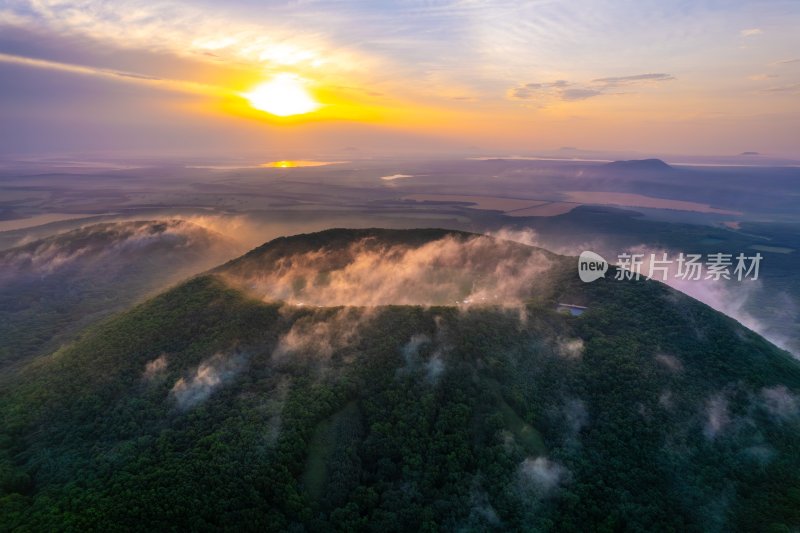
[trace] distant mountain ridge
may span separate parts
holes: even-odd
[[[635,160],[627,160],[613,161],[602,166],[605,168],[618,170],[635,171],[639,171],[658,172],[675,170],[675,168],[660,159],[654,158],[649,159]]]

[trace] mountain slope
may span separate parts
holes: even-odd
[[[585,285],[576,280],[574,262],[519,245],[461,233],[375,230],[333,231],[276,240],[206,275],[195,278],[84,333],[77,342],[31,364],[0,386],[0,527],[30,529],[153,529],[468,530],[644,530],[717,531],[796,528],[800,523],[800,366],[786,354],[719,313],[658,283],[604,280]],[[373,269],[395,276],[417,300],[459,298],[459,305],[316,306],[264,301],[276,279],[290,301],[311,296],[315,287],[329,299],[356,296],[346,282],[363,283]],[[460,261],[471,272],[440,295],[415,291],[402,272],[428,276],[422,257],[449,271]],[[589,309],[578,318],[556,312],[557,301],[584,304]],[[498,285],[512,270],[524,283]],[[394,294],[395,284],[369,286],[383,294]],[[503,303],[489,299],[499,291],[511,300]]]
[[[180,220],[131,221],[96,224],[52,236],[0,252],[0,339],[0,365],[21,360],[31,355],[54,350],[73,333],[102,318],[127,307],[141,298],[207,268],[235,254],[235,247],[223,236],[196,225]]]

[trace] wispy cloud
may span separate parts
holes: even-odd
[[[237,352],[233,355],[217,353],[203,361],[187,375],[178,379],[169,393],[175,400],[179,409],[187,409],[205,400],[221,385],[229,381],[241,371],[244,365],[245,359],[243,355]]]
[[[73,64],[0,53],[0,62],[21,65],[34,68],[59,71],[83,75],[94,76],[120,82],[143,84],[168,90],[195,94],[218,95],[226,94],[233,95],[232,91],[220,87],[182,80],[167,79],[138,73]]]
[[[624,87],[629,88],[637,86],[655,85],[661,82],[676,80],[673,75],[662,73],[648,73],[635,75],[615,77],[596,78],[587,83],[574,83],[563,79],[551,82],[522,84],[512,88],[508,92],[508,96],[513,99],[528,100],[538,100],[542,105],[552,100],[559,100],[569,102],[579,101],[607,94],[612,94],[614,89]]]
[[[417,305],[457,304],[465,307],[490,304],[516,307],[534,292],[541,289],[541,276],[551,265],[550,260],[541,252],[481,236],[460,239],[451,235],[416,247],[402,245],[384,246],[372,239],[364,239],[344,249],[321,249],[288,257],[265,269],[258,265],[242,263],[224,275],[235,284],[246,288],[268,301],[281,300],[296,304],[319,306],[353,305],[374,306],[394,304]],[[307,330],[303,330],[297,338],[306,337]]]
[[[731,422],[727,399],[722,394],[716,394],[707,400],[705,407],[705,417],[706,419],[703,430],[704,435],[710,440],[716,438]]]
[[[603,94],[600,90],[584,87],[576,86],[564,80],[557,80],[553,82],[539,83],[528,83],[517,86],[509,90],[508,95],[511,99],[528,100],[536,100],[539,104],[543,105],[552,100],[571,101],[576,101],[585,100]]]
[[[661,73],[648,73],[642,74],[628,76],[600,78],[592,80],[592,83],[608,88],[635,85],[645,83],[650,83],[667,81],[671,81],[676,79],[675,77],[669,74]]]
[[[560,94],[570,86],[570,83],[565,80],[557,80],[552,82],[538,83],[528,83],[512,88],[509,93],[512,98],[528,99],[543,95],[555,93]]]
[[[763,34],[763,33],[762,29],[758,28],[750,28],[748,29],[744,29],[740,31],[740,35],[744,37],[752,37],[757,36]]]
[[[43,0],[32,2],[20,2],[17,9],[6,9],[3,13],[4,21],[19,25],[48,27],[57,32],[83,35],[101,42],[112,43],[127,48],[136,48],[216,60],[222,59],[267,67],[283,67],[301,65],[316,67],[332,63],[341,68],[352,68],[359,64],[352,61],[351,53],[331,45],[319,32],[298,30],[275,22],[271,24],[257,23],[233,14],[234,10],[224,17],[216,10],[174,2],[151,3],[134,0],[125,0],[111,4],[97,0],[62,1],[58,0]],[[269,11],[279,16],[284,9],[273,6]]]
[[[586,88],[570,88],[562,91],[561,96],[562,100],[569,101],[579,101],[604,94],[601,90]]]
[[[748,79],[752,81],[765,81],[765,80],[777,78],[778,76],[774,74],[767,74],[761,73],[763,74],[756,74],[748,76],[747,80]]]
[[[162,353],[160,356],[150,361],[145,365],[145,369],[143,373],[143,378],[147,380],[153,380],[155,377],[164,373],[168,366],[168,360],[166,354]]]
[[[795,418],[800,412],[800,399],[783,385],[778,385],[771,387],[762,389],[761,392],[762,399],[765,407],[770,414],[774,415],[783,420]]]
[[[780,86],[776,86],[764,89],[765,92],[774,93],[787,93],[791,94],[800,93],[800,83],[795,83],[787,85]]]
[[[544,456],[533,458],[529,457],[522,461],[518,466],[518,477],[520,485],[526,496],[533,496],[538,499],[549,496],[563,484],[569,481],[571,476],[569,471],[559,463],[552,460]]]

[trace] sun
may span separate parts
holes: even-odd
[[[247,93],[243,94],[253,108],[281,117],[305,114],[316,110],[321,106],[312,96],[298,77],[291,74],[279,74],[269,81],[260,84]]]

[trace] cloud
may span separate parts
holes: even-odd
[[[570,83],[565,80],[555,80],[557,81],[542,83],[528,83],[520,85],[509,90],[508,94],[511,99],[530,100],[536,99],[542,101],[550,100],[554,99],[566,101],[573,101],[584,100],[602,94],[602,92],[589,88],[575,87]]]
[[[245,214],[216,214],[212,215],[177,215],[173,218],[205,229],[221,236],[236,244],[237,249],[242,253],[264,243],[265,238],[273,238],[280,235],[276,230],[276,228],[264,223],[260,223],[255,219]],[[285,229],[284,225],[279,229]]]
[[[14,25],[32,28],[48,28],[50,32],[66,36],[81,35],[87,38],[125,48],[145,50],[213,62],[223,61],[265,68],[274,68],[301,66],[313,68],[330,65],[342,70],[349,70],[364,65],[365,57],[359,56],[361,63],[354,61],[354,52],[346,50],[344,46],[334,46],[320,33],[312,30],[304,31],[266,20],[255,21],[237,14],[235,8],[222,17],[216,10],[172,2],[151,3],[134,0],[124,0],[111,4],[98,0],[63,1],[57,0],[43,0],[32,2],[20,2],[4,11],[6,22]],[[275,20],[281,7],[275,6],[270,12]]]
[[[289,331],[281,336],[276,347],[273,351],[272,358],[278,361],[285,361],[292,360],[297,357],[310,357],[318,361],[329,359],[335,352],[356,343],[360,337],[360,328],[371,315],[363,310],[350,308],[343,308],[331,313],[326,310],[316,311],[309,315],[301,317],[294,321]]]
[[[542,247],[538,233],[531,229],[527,228],[518,229],[506,228],[500,228],[502,229],[492,232],[488,232],[487,235],[492,237],[498,239],[521,243],[529,246]]]
[[[757,74],[748,76],[748,79],[752,81],[765,81],[765,80],[777,78],[778,76],[774,74],[767,74],[763,73],[761,74]]]
[[[763,30],[759,28],[751,28],[747,29],[744,29],[740,31],[740,35],[743,37],[752,37],[757,36],[763,34]]]
[[[2,5],[2,21],[21,30],[39,33],[73,52],[36,55],[34,45],[6,52],[93,67],[108,66],[107,61],[120,59],[118,81],[130,76],[172,78],[244,85],[285,70],[303,74],[323,88],[346,85],[373,88],[385,95],[387,107],[399,100],[429,104],[433,99],[444,109],[497,118],[493,100],[506,97],[505,89],[536,80],[532,78],[508,79],[509,73],[529,73],[533,67],[556,73],[566,66],[581,73],[605,64],[626,64],[644,72],[671,59],[678,52],[674,36],[680,31],[681,41],[696,51],[686,75],[701,76],[705,65],[713,64],[720,30],[715,12],[699,5],[665,10],[654,25],[647,5],[602,6],[589,2],[436,2],[432,3],[296,2],[228,2],[223,13],[210,2],[122,0],[16,0]],[[149,113],[137,113],[128,105],[137,90],[103,87],[110,99],[126,100],[103,113],[88,113],[93,119],[119,116],[137,124],[145,118],[209,139],[207,145],[229,153],[232,146],[244,151],[241,141],[232,140],[227,128],[237,123],[226,113],[188,113],[196,107],[169,106],[175,117],[166,117],[152,99],[141,99],[140,107]],[[9,109],[38,109],[49,118],[46,136],[55,151],[96,148],[95,136],[109,145],[132,150],[130,138],[139,137],[144,128],[118,127],[116,135],[75,135],[74,120],[60,119],[58,128],[48,127],[63,111],[82,116],[62,95],[87,98],[85,90],[64,91],[58,79],[44,85],[58,86],[57,98],[37,97],[37,90],[21,90],[22,95],[6,98]],[[510,98],[546,105],[550,100],[574,103],[600,97],[604,90],[591,85],[591,74],[545,99],[523,88]],[[461,144],[470,135],[469,143],[500,142],[493,128],[456,132]],[[531,129],[506,127],[507,142],[531,144]],[[39,106],[21,106],[22,99],[37,100],[54,110],[46,114]],[[361,127],[341,144],[351,144],[372,133],[360,134]],[[144,134],[143,149],[161,148],[158,143]],[[479,105],[455,104],[451,98],[479,99]],[[173,141],[182,148],[198,150],[196,142]],[[34,130],[36,150],[44,150],[43,137]],[[210,127],[190,127],[184,120],[187,116]],[[37,81],[14,81],[34,89],[42,89]],[[533,128],[556,136],[554,128]],[[29,112],[17,122],[30,125]],[[738,7],[725,12],[725,18],[742,10]],[[148,125],[147,131],[155,131],[158,124]],[[794,19],[787,19],[782,22],[789,28]],[[29,152],[22,141],[13,141]],[[164,100],[180,99],[164,94]],[[242,138],[258,138],[248,132]],[[626,31],[607,31],[618,26]],[[92,84],[96,78],[78,82]]]
[[[177,219],[129,221],[93,224],[0,252],[0,283],[12,281],[18,276],[32,274],[47,276],[71,267],[81,268],[100,264],[105,261],[104,267],[109,268],[113,262],[132,255],[136,260],[142,250],[187,252],[202,250],[207,257],[203,260],[211,260],[227,246],[223,237],[189,222]]]
[[[420,350],[424,345],[432,343],[429,336],[425,334],[414,334],[403,347],[401,350],[405,361],[406,366],[411,366],[417,363]]]
[[[783,420],[796,417],[800,412],[800,399],[783,385],[780,385],[772,387],[761,389],[761,395],[763,403],[769,413]]]
[[[502,522],[493,506],[491,505],[488,494],[475,482],[473,485],[470,496],[471,509],[470,512],[470,519],[473,524],[479,524],[483,522],[487,523],[491,526],[496,528],[502,525]],[[466,529],[467,530],[476,529],[471,527],[465,528],[458,528],[458,530]]]
[[[561,91],[561,98],[565,101],[579,101],[598,96],[603,94],[603,92],[595,89],[577,88],[571,88]]]
[[[437,328],[434,341],[426,334],[414,334],[401,350],[405,364],[397,371],[398,375],[406,375],[421,371],[425,381],[430,384],[436,384],[445,370],[444,354],[448,351],[448,347],[443,340],[442,322],[437,316],[436,323]],[[424,346],[435,347],[426,360],[421,352]]]
[[[499,230],[487,233],[487,235],[500,239],[521,243],[526,245],[545,249],[560,255],[577,256],[583,251],[588,250],[596,250],[603,249],[605,245],[602,240],[595,238],[581,242],[566,244],[560,239],[543,241],[536,231],[526,228],[521,229],[503,228]]]
[[[800,83],[796,83],[794,84],[780,86],[776,86],[765,89],[764,88],[764,92],[773,93],[786,93],[795,94],[800,93]]]
[[[748,456],[760,465],[764,466],[765,465],[772,461],[776,454],[775,450],[769,446],[763,445],[755,445],[747,448],[744,451]]]
[[[40,69],[52,70],[77,74],[99,77],[116,81],[132,83],[192,94],[197,94],[217,96],[224,95],[234,95],[235,93],[225,88],[184,80],[166,79],[139,73],[100,68],[61,62],[31,58],[27,57],[0,53],[0,62],[15,64]]]
[[[776,65],[782,65],[795,64],[800,63],[800,58],[792,58],[790,59],[780,60],[774,63]]]
[[[649,73],[644,74],[616,77],[610,77],[594,79],[591,83],[599,85],[606,88],[635,85],[645,83],[649,83],[675,80],[676,78],[670,74],[660,73]]]
[[[703,430],[703,433],[707,439],[712,440],[716,438],[730,424],[731,420],[727,401],[723,395],[715,395],[707,400],[705,407],[705,415],[706,419]]]
[[[434,384],[437,383],[445,368],[445,364],[443,359],[441,350],[436,350],[429,360],[424,363],[425,377],[426,382]]]
[[[576,437],[581,430],[588,424],[589,415],[585,404],[581,399],[573,398],[566,401],[563,406],[562,412],[565,418],[571,436]]]
[[[543,83],[527,83],[511,89],[510,94],[513,98],[525,99],[529,99],[541,94],[548,94],[550,89],[563,89],[570,85],[564,80],[557,80],[553,82]]]
[[[507,93],[509,98],[520,100],[537,100],[544,104],[549,101],[556,100],[570,102],[579,101],[607,94],[612,94],[610,90],[622,87],[628,87],[646,85],[652,85],[660,82],[676,80],[673,75],[662,73],[647,73],[629,76],[600,78],[594,79],[587,83],[576,83],[561,79],[551,82],[521,84],[510,89]]]
[[[149,380],[150,380],[163,373],[166,369],[168,365],[166,354],[162,354],[154,360],[148,362],[145,366],[145,369],[143,373],[143,378]]]
[[[190,375],[178,379],[170,392],[180,409],[188,409],[205,400],[221,385],[229,381],[240,372],[244,365],[244,357],[240,354],[228,355],[217,353],[200,363]]]
[[[284,301],[297,305],[330,306],[431,305],[499,305],[509,307],[519,306],[537,291],[546,289],[546,283],[540,278],[552,265],[545,252],[484,236],[462,238],[446,237],[416,246],[398,244],[386,245],[368,238],[342,248],[329,249],[325,248],[281,257],[268,265],[244,263],[228,268],[223,276],[235,285],[246,289],[265,300]]]
[[[581,443],[580,439],[582,430],[589,424],[589,413],[585,402],[579,398],[571,397],[573,398],[567,398],[559,405],[553,407],[548,410],[548,416],[551,420],[553,424],[562,429],[561,437],[565,447],[573,449],[580,447]]]
[[[796,341],[788,337],[773,325],[771,317],[763,315],[758,317],[753,315],[753,302],[762,298],[764,289],[761,280],[725,281],[683,279],[676,277],[677,269],[677,261],[669,263],[665,281],[660,273],[655,272],[656,279],[681,292],[704,303],[739,322],[747,328],[761,335],[777,346],[798,355]],[[661,249],[651,249],[644,245],[627,248],[626,252],[633,254],[643,254],[642,275],[646,276],[649,272],[651,257],[660,258],[666,253],[668,259],[675,259],[678,255]],[[770,296],[771,300],[780,302],[780,312],[783,317],[800,318],[800,309],[792,297],[785,293]]]
[[[567,359],[571,359],[575,360],[581,358],[585,348],[583,340],[578,338],[574,339],[564,339],[558,338],[556,346],[556,350],[559,355]]]
[[[542,498],[546,497],[552,494],[559,486],[567,481],[569,477],[569,471],[563,466],[557,462],[543,456],[541,457],[524,459],[518,466],[518,477],[523,488],[532,491],[535,497]]]
[[[668,282],[669,285],[736,320],[746,327],[761,335],[780,348],[790,351],[796,350],[795,343],[771,325],[770,321],[754,316],[750,310],[750,301],[758,301],[759,296],[763,289],[759,281],[746,283],[732,282],[728,283],[707,280],[699,281],[691,281],[673,280]],[[798,315],[796,306],[788,295],[783,295],[785,302],[782,310],[785,315]]]
[[[658,402],[664,409],[671,410],[673,406],[673,395],[671,390],[665,390],[659,394]]]
[[[655,360],[669,370],[676,373],[682,372],[684,368],[682,362],[676,356],[668,354],[663,353],[659,353],[655,355]]]

